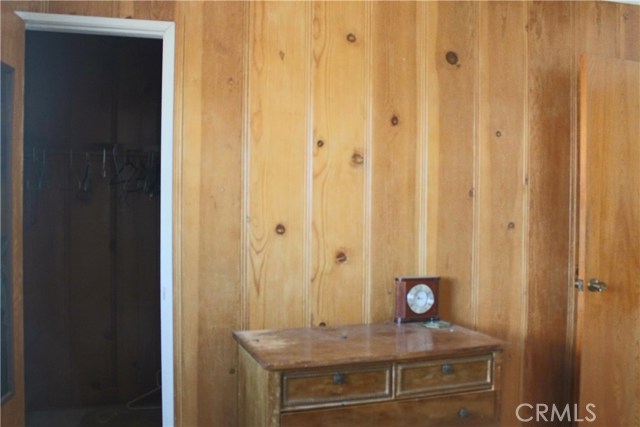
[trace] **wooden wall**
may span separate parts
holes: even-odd
[[[400,274],[439,274],[443,279],[446,318],[493,334],[510,341],[505,355],[503,409],[505,425],[516,425],[514,409],[519,402],[565,402],[570,397],[573,321],[573,178],[575,170],[577,56],[584,52],[633,58],[638,56],[639,7],[603,2],[352,2],[344,3],[268,2],[264,3],[214,2],[51,2],[40,6],[48,12],[174,20],[177,25],[176,86],[176,412],[180,425],[232,425],[236,422],[237,352],[229,333],[235,329],[388,321],[393,311],[393,276]]]

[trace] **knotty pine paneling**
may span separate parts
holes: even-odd
[[[319,2],[313,4],[313,36],[312,40],[313,58],[313,124],[314,128],[313,173],[312,244],[313,261],[311,279],[311,325],[361,323],[365,320],[363,308],[367,298],[364,239],[366,219],[370,214],[365,208],[367,170],[370,164],[367,129],[371,97],[369,93],[369,59],[368,48],[371,43],[369,29],[369,4],[362,2]]]
[[[369,155],[371,175],[370,254],[370,278],[371,284],[369,321],[380,322],[391,320],[390,308],[395,304],[394,276],[420,273],[418,220],[421,214],[420,195],[426,190],[419,180],[419,170],[424,168],[419,152],[417,102],[419,96],[416,90],[418,86],[417,29],[419,23],[417,14],[418,4],[410,2],[373,2],[371,6],[371,103],[371,151]]]
[[[624,4],[605,2],[579,2],[574,5],[575,20],[574,31],[576,42],[575,49],[576,61],[582,55],[600,56],[640,61],[640,7]]]
[[[183,238],[178,241],[184,254],[182,261],[184,282],[193,284],[182,289],[179,316],[183,325],[188,325],[192,332],[183,334],[180,346],[178,365],[184,370],[182,393],[176,398],[176,413],[185,425],[197,425],[201,412],[199,403],[201,366],[200,361],[200,344],[205,344],[204,348],[209,348],[209,342],[201,340],[200,325],[199,320],[201,315],[199,301],[201,292],[206,289],[201,285],[205,280],[200,273],[202,266],[207,264],[200,250],[203,233],[202,220],[200,210],[203,184],[201,176],[202,172],[203,160],[212,160],[202,155],[203,139],[203,111],[202,106],[204,94],[203,87],[204,40],[203,33],[204,2],[189,2],[181,6],[185,26],[183,46],[183,67],[191,71],[183,82],[183,99],[182,134],[185,141],[189,141],[182,158],[182,167],[185,172],[182,176],[183,197],[186,208],[181,223],[183,230]],[[203,370],[203,377],[209,377]]]
[[[184,6],[183,2],[150,0],[152,1],[141,1],[124,0],[113,2],[113,10],[112,12],[114,17],[142,19],[150,20],[171,21],[178,21],[179,8]]]
[[[545,394],[559,399],[562,386],[556,375],[568,375],[560,361],[562,327],[553,331],[553,345],[547,341],[551,320],[571,315],[570,284],[543,280],[553,274],[572,275],[561,252],[571,225],[566,222],[566,173],[560,170],[567,157],[567,129],[575,134],[575,60],[582,53],[637,58],[638,7],[602,2],[487,3],[471,2],[376,2],[369,5],[290,3],[167,3],[128,1],[82,5],[74,2],[36,4],[39,10],[176,21],[176,291],[176,412],[179,426],[236,424],[236,346],[227,339],[229,329],[311,325],[312,310],[329,323],[353,319],[386,320],[393,312],[392,276],[420,271],[443,276],[443,316],[461,324],[493,332],[514,341],[506,364],[504,412],[508,418],[513,403]],[[319,220],[317,208],[334,221],[356,201],[361,210],[343,213],[348,220],[362,216],[348,232],[347,264],[359,253],[359,276],[354,269],[344,275],[371,298],[360,295],[354,313],[336,313],[333,300],[315,294],[311,283],[314,260],[320,248],[333,256],[341,224],[323,223],[322,234],[315,235],[311,224]],[[360,177],[334,176],[334,182],[357,187],[356,193],[334,188],[320,208],[316,172],[318,132],[362,132],[326,157],[325,170],[362,173]],[[366,111],[349,111],[351,118],[338,117],[347,93],[367,97],[350,101]],[[325,295],[341,295],[349,282],[323,280]],[[316,9],[344,11],[342,17],[326,13],[327,22],[315,28]],[[362,150],[363,164],[351,169],[348,145]],[[352,61],[364,81],[335,73]],[[348,80],[354,83],[341,94],[318,94]],[[7,3],[2,1],[3,59],[5,54]],[[541,309],[547,292],[563,301]],[[420,198],[426,194],[426,237],[420,223],[425,220]],[[353,32],[357,42],[346,45],[344,31]],[[332,74],[317,76],[321,65]],[[567,48],[574,65],[567,70]],[[284,235],[276,234],[277,224],[284,225]],[[332,123],[343,119],[344,131]],[[574,173],[575,151],[569,154]],[[323,32],[338,28],[336,37]],[[560,246],[545,252],[549,243]],[[544,363],[534,363],[544,353]]]
[[[640,61],[640,7],[631,5],[619,4],[619,10],[618,14],[620,37],[620,57],[629,60]]]
[[[114,10],[117,4],[116,2],[102,1],[48,1],[43,12],[60,14],[81,15],[93,16],[114,17]]]
[[[189,142],[184,151],[183,166],[185,172],[183,182],[185,206],[183,246],[186,254],[183,261],[184,283],[194,284],[183,288],[182,297],[183,304],[182,321],[191,331],[183,334],[183,359],[186,386],[179,395],[183,425],[235,425],[235,415],[237,350],[230,332],[241,327],[241,215],[243,133],[244,51],[243,41],[246,36],[246,3],[190,2],[183,4],[185,23],[185,45],[184,117],[183,124],[184,140]],[[227,408],[212,411],[206,408]]]
[[[584,54],[614,57],[618,57],[620,52],[618,26],[618,5],[614,3],[602,2],[579,2],[574,5],[575,23],[574,27],[575,49],[576,61]]]
[[[480,4],[479,55],[479,95],[478,152],[479,173],[477,194],[478,200],[477,246],[478,270],[477,328],[510,342],[504,353],[502,417],[506,425],[517,425],[514,409],[522,401],[521,390],[524,326],[525,272],[523,268],[526,251],[524,244],[528,208],[524,178],[526,139],[525,129],[526,71],[525,3],[511,2],[488,2]]]
[[[311,52],[309,45],[311,3],[297,2],[257,2],[250,5],[248,101],[248,147],[247,194],[247,281],[246,285],[248,329],[302,326],[307,325],[309,299],[308,295],[309,235],[308,215],[310,191],[309,179],[310,79]]]
[[[115,1],[60,1],[46,1],[46,8],[42,12],[77,15],[111,17],[141,19],[168,21],[173,21],[176,16],[176,12],[179,2],[167,1],[133,1],[129,0]]]
[[[479,2],[429,2],[427,6],[426,27],[426,51],[416,53],[427,57],[426,70],[427,149],[428,153],[427,176],[428,185],[427,202],[428,211],[427,246],[428,263],[426,273],[441,275],[442,316],[468,327],[475,327],[478,306],[476,302],[478,289],[475,277],[474,235],[477,207],[476,197],[477,193],[477,116],[478,24]]]
[[[529,190],[527,272],[527,292],[524,372],[523,383],[530,385],[523,390],[523,402],[569,402],[570,378],[564,373],[571,372],[571,348],[566,344],[567,332],[572,326],[570,307],[573,301],[571,283],[571,249],[570,245],[571,147],[572,127],[570,106],[572,93],[573,39],[570,35],[573,18],[571,3],[566,2],[532,2],[527,5],[528,73],[527,126],[528,138],[526,180]],[[558,378],[565,378],[561,388]],[[549,373],[542,377],[539,372]]]

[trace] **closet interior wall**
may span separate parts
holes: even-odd
[[[159,174],[161,42],[154,40],[39,32],[27,32],[26,64],[24,182],[24,294],[26,410],[126,402],[156,387],[160,365],[159,258]]]

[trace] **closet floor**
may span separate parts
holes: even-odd
[[[161,409],[138,409],[132,410],[128,409],[123,405],[110,405],[108,406],[31,411],[26,413],[26,427],[161,427],[162,423]]]

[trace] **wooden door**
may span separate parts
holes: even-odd
[[[582,58],[580,74],[580,179],[579,202],[580,222],[578,259],[579,277],[584,279],[584,290],[578,296],[578,312],[579,420],[585,421],[579,425],[628,427],[640,425],[640,295],[640,62],[614,59]]]

